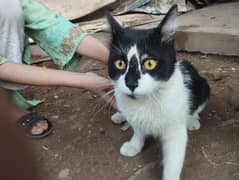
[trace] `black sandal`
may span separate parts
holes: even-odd
[[[19,123],[25,130],[28,136],[29,136],[36,139],[40,139],[44,138],[48,136],[52,133],[53,129],[53,126],[51,122],[45,117],[36,112],[32,112],[25,115],[19,119]],[[43,120],[47,122],[48,126],[48,128],[41,133],[39,134],[32,134],[31,130],[38,122],[43,121]]]

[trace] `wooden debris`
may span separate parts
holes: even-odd
[[[128,15],[118,16],[115,17],[120,24],[125,27],[134,27],[151,23],[155,22],[159,22],[158,23],[162,20],[164,16],[158,16],[143,14],[126,14]],[[84,30],[93,33],[101,31],[109,31],[109,27],[107,22],[105,18],[95,20],[82,22],[78,23],[79,26]]]
[[[67,19],[74,20],[72,19],[77,19],[81,17],[85,16],[94,12],[104,7],[112,4],[116,2],[116,0],[92,0],[88,1],[80,0],[67,0],[69,1],[61,0],[36,0],[39,2],[49,9],[55,12],[61,16]]]

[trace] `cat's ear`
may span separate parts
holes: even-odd
[[[168,12],[160,24],[158,28],[159,32],[161,36],[161,43],[169,43],[174,42],[176,31],[177,24],[176,19],[178,11],[178,9],[177,5],[173,5]]]
[[[106,17],[111,28],[111,31],[113,35],[121,33],[123,30],[123,28],[121,26],[109,12],[106,14]]]

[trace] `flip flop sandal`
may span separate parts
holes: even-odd
[[[36,139],[41,139],[46,137],[51,134],[53,130],[53,126],[51,122],[45,117],[36,112],[33,112],[29,113],[20,118],[18,122],[20,126],[22,126],[25,130],[28,136],[29,136]],[[37,123],[41,121],[46,121],[48,125],[48,128],[41,133],[39,134],[32,134],[32,132],[31,131],[34,126],[36,126]]]

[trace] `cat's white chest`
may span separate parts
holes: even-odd
[[[161,123],[159,117],[162,116],[160,109],[156,108],[153,104],[143,100],[142,101],[135,99],[130,99],[127,97],[119,97],[119,99],[117,100],[120,110],[123,115],[127,120],[131,126],[145,132],[145,134],[154,134],[158,132],[161,128]]]
[[[167,126],[171,126],[171,124],[182,123],[181,120],[182,120],[186,119],[181,116],[186,116],[186,114],[182,112],[186,112],[179,110],[182,108],[174,106],[173,102],[169,99],[165,98],[160,100],[160,98],[155,97],[155,99],[131,99],[121,94],[117,94],[116,98],[120,111],[129,123],[134,129],[139,129],[144,132],[144,133],[149,135],[158,136],[162,133],[163,129]],[[166,101],[165,103],[162,101]],[[181,119],[180,116],[182,117]]]
[[[120,111],[129,123],[134,129],[139,129],[146,134],[150,135],[159,136],[166,127],[171,127],[180,125],[184,125],[186,123],[185,121],[188,117],[189,108],[188,93],[182,82],[181,76],[177,73],[176,73],[169,88],[167,90],[155,93],[151,96],[139,97],[135,99],[131,99],[126,95],[116,90],[115,95],[118,106]]]

